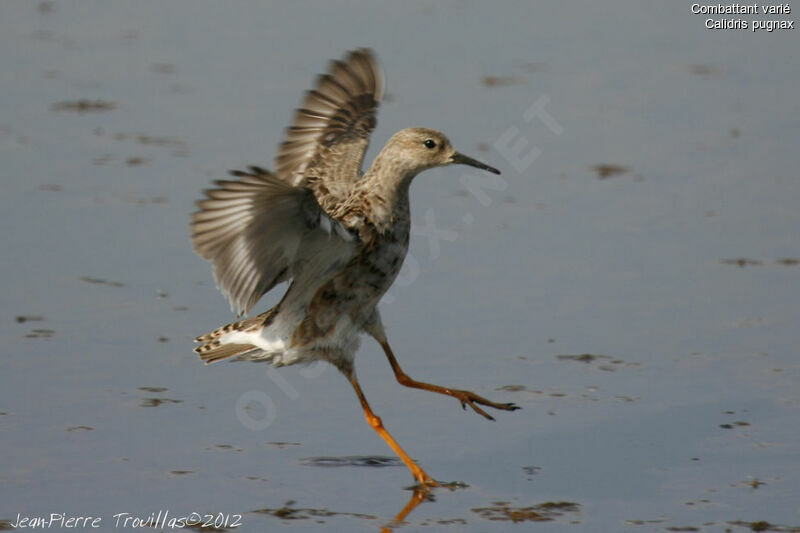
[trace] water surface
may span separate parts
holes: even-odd
[[[110,529],[115,515],[146,518],[152,513],[242,515],[240,531],[378,531],[412,498],[410,475],[366,424],[348,382],[327,366],[271,370],[265,365],[238,363],[203,367],[192,352],[192,338],[232,318],[206,263],[191,252],[187,219],[202,189],[232,168],[270,163],[293,108],[328,61],[359,45],[375,48],[387,73],[388,91],[368,158],[399,128],[422,125],[446,131],[456,148],[503,170],[498,180],[460,167],[426,172],[411,187],[416,229],[406,267],[381,307],[390,340],[407,373],[419,379],[465,388],[524,408],[489,423],[446,398],[398,386],[377,344],[365,339],[356,364],[366,394],[389,429],[431,475],[462,487],[438,491],[406,517],[408,531],[564,530],[582,526],[594,531],[733,530],[800,528],[798,305],[800,274],[797,89],[800,60],[795,32],[713,31],[683,4],[620,1],[542,6],[462,2],[280,4],[199,2],[4,2],[0,10],[0,150],[3,166],[0,334],[4,343],[0,383],[0,519],[13,523],[21,516],[100,516]]]

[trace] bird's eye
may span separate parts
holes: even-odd
[[[434,149],[436,146],[436,142],[431,139],[428,139],[423,142],[424,146],[429,149]]]

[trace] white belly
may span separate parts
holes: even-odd
[[[352,361],[359,346],[361,329],[346,315],[341,316],[330,333],[306,345],[298,347],[290,347],[292,334],[299,324],[302,317],[293,316],[289,321],[289,313],[281,313],[273,323],[259,331],[234,331],[221,336],[220,341],[224,344],[251,344],[264,352],[251,358],[257,360],[268,360],[276,366],[284,366],[298,363],[307,364],[320,359],[320,353],[326,353],[326,359],[335,364],[337,358]]]

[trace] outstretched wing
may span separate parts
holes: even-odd
[[[353,183],[360,176],[363,157],[376,122],[375,116],[383,91],[383,77],[373,53],[365,48],[349,53],[343,61],[332,61],[328,73],[319,77],[314,90],[308,91],[302,108],[298,110],[276,157],[276,173],[252,166],[249,172],[233,171],[236,181],[222,180],[215,182],[218,188],[205,191],[207,198],[198,202],[199,211],[193,214],[191,228],[195,250],[203,257],[212,261],[216,283],[230,300],[232,309],[240,314],[247,314],[261,296],[282,281],[294,278],[310,262],[318,269],[333,268],[353,253],[357,237],[327,214],[347,198]]]
[[[297,186],[308,186],[314,189],[325,209],[324,197],[329,194],[333,196],[332,200],[341,200],[349,191],[352,184],[361,174],[361,166],[369,140],[369,136],[376,124],[376,112],[383,93],[383,75],[373,53],[367,49],[359,49],[349,53],[343,61],[332,61],[328,72],[317,79],[315,89],[308,92],[302,108],[296,110],[292,125],[287,130],[286,139],[281,145],[276,161],[276,173],[279,178]]]
[[[232,309],[241,315],[249,312],[258,299],[278,283],[293,278],[309,262],[334,268],[336,264],[346,260],[354,253],[356,237],[337,221],[332,219],[322,210],[310,189],[292,186],[264,169],[251,167],[250,172],[236,171],[230,173],[239,180],[219,180],[214,183],[219,187],[205,191],[207,198],[196,202],[200,210],[192,214],[191,231],[195,250],[204,258],[212,261],[215,279],[218,286],[230,300]]]

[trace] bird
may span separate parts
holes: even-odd
[[[390,346],[377,305],[399,273],[409,247],[410,226],[409,187],[415,176],[428,169],[458,164],[500,175],[499,170],[456,151],[443,133],[427,128],[413,127],[400,130],[391,137],[366,171],[361,169],[384,90],[384,76],[373,51],[363,47],[349,52],[340,60],[332,60],[326,73],[319,76],[295,114],[275,159],[274,172],[258,166],[229,172],[234,179],[214,181],[216,187],[204,191],[206,197],[196,202],[198,210],[191,215],[191,236],[196,253],[212,263],[216,285],[228,298],[239,319],[196,338],[195,352],[207,365],[226,359],[262,360],[278,366],[325,361],[336,367],[352,384],[368,423],[410,469],[419,486],[425,489],[440,485],[405,452],[372,410],[357,379],[354,362],[362,333],[374,338],[382,348],[400,385],[451,396],[483,417],[494,420],[482,407],[511,411],[520,408],[513,403],[497,403],[469,391],[417,381],[405,374]],[[290,284],[277,305],[258,315],[244,319],[263,295],[284,281]]]

